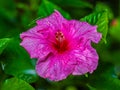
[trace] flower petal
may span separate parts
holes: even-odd
[[[85,49],[83,51],[79,50],[74,51],[74,55],[75,55],[77,60],[77,64],[76,65],[73,73],[71,74],[76,75],[80,75],[84,74],[88,72],[92,73],[97,67],[98,63],[98,58],[99,58],[95,49],[90,46],[90,41],[85,47]]]
[[[44,40],[42,39],[46,40],[44,39],[48,38],[49,34],[49,28],[42,25],[40,26],[36,26],[32,28],[27,31],[22,33],[21,35],[20,33],[20,38],[23,39],[26,37],[37,38],[37,39],[41,39]]]
[[[42,58],[48,54],[49,54],[50,50],[49,52],[49,47],[47,45],[43,44],[41,44],[41,40],[36,38],[25,37],[23,41],[22,41],[20,45],[24,47],[29,53],[32,59],[33,58]]]
[[[43,58],[46,60],[38,60],[36,67],[36,70],[39,75],[44,78],[47,78],[54,81],[58,81],[64,79],[70,74],[72,73],[74,66],[75,65],[70,64],[72,63],[68,61],[67,63],[66,60],[65,61],[63,57],[62,59],[59,57],[51,56],[50,54],[46,57],[48,58]]]
[[[36,22],[38,23],[36,24],[40,26],[43,25],[47,26],[51,28],[51,30],[55,32],[57,30],[61,30],[62,28],[62,23],[66,22],[66,18],[65,20],[62,15],[56,10],[55,11],[55,12],[48,17],[43,19],[37,20]]]
[[[69,23],[69,27],[70,27],[69,31],[73,36],[73,37],[77,38],[81,38],[82,37],[87,39],[88,40],[89,39],[96,43],[98,43],[100,40],[102,36],[98,31],[97,33],[97,26],[93,26],[89,24],[86,22],[81,22],[74,20],[70,20]]]
[[[37,26],[36,26],[32,28],[26,32],[22,32],[24,33],[20,34],[20,38],[24,40],[19,44],[22,46],[27,50],[30,55],[31,58],[42,58],[48,54],[50,53],[50,49],[48,45],[49,42],[47,42],[48,36],[49,33],[46,33],[46,31],[42,31],[42,29],[46,29],[45,28],[41,28],[41,33],[39,30],[40,28]]]

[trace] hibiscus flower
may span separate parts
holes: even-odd
[[[29,30],[21,34],[20,37],[22,40],[21,44],[20,45],[24,47],[28,52],[29,53],[31,58],[36,58],[38,59],[36,65],[36,71],[40,77],[47,78],[50,80],[54,81],[58,81],[64,79],[69,75],[71,74],[74,75],[82,75],[88,73],[88,72],[91,73],[97,68],[99,58],[97,53],[95,49],[91,46],[91,42],[98,43],[100,40],[102,36],[98,31],[97,33],[97,26],[93,26],[89,24],[86,22],[82,22],[75,20],[66,20],[56,9],[53,14],[47,17],[36,21],[37,25]]]

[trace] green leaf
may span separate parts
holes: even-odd
[[[52,14],[54,10],[56,10],[60,11],[63,16],[68,19],[70,19],[71,18],[69,14],[68,13],[64,11],[59,7],[53,3],[47,0],[42,0],[42,2],[39,8],[38,12],[38,16],[41,17],[45,17],[51,14],[51,12]]]
[[[2,38],[4,39],[0,39],[0,55],[2,52],[6,47],[11,39],[9,38]]]
[[[62,5],[60,6],[67,7],[65,6],[70,7],[68,6],[72,7],[83,8],[93,8],[92,4],[91,4],[88,2],[84,0],[59,0],[59,3]],[[58,0],[57,0],[57,1],[58,1]]]
[[[106,37],[108,29],[108,15],[107,11],[101,11],[99,12],[95,12],[89,15],[84,17],[84,18],[81,19],[81,21],[85,21],[93,25],[97,25],[98,27],[97,31],[98,29],[98,32],[102,33],[102,39],[106,44]]]
[[[109,19],[112,19],[113,17],[114,16],[112,11],[109,5],[106,4],[101,2],[97,2],[96,6],[95,7],[95,11],[98,12],[105,10],[109,13],[108,14]]]
[[[88,81],[89,79],[89,85],[93,87],[97,90],[119,90],[120,88],[120,80],[117,78],[116,77],[114,73],[114,66],[112,64],[108,63],[106,63],[106,64],[102,62],[102,63],[103,64],[99,63],[99,66],[96,72],[94,72],[91,76],[90,74]]]
[[[33,87],[26,82],[20,79],[16,78],[12,78],[5,80],[4,84],[3,82],[2,90],[35,90]]]
[[[21,42],[17,39],[13,39],[10,44],[8,48],[6,48],[5,52],[3,54],[4,57],[1,57],[1,61],[3,68],[4,72],[9,75],[16,76],[14,77],[20,78],[24,80],[29,83],[35,82],[38,78],[38,77],[35,70],[35,66],[34,62],[37,60],[31,60],[27,52],[19,45],[20,43]]]
[[[75,19],[79,19],[89,14],[89,12],[90,14],[93,9],[93,4],[85,0],[49,0],[52,2],[56,4],[60,7],[64,9],[65,10],[70,13],[71,16]]]
[[[97,89],[93,87],[88,84],[87,85],[90,90],[95,90]]]

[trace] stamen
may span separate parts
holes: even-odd
[[[64,36],[62,32],[60,31],[58,32],[56,32],[56,39],[58,42],[62,42],[64,40]]]
[[[56,43],[53,44],[54,48],[60,53],[61,53],[67,50],[68,48],[68,43],[64,36],[64,34],[60,31],[56,32],[55,35]]]

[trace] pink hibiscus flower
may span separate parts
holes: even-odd
[[[69,75],[71,74],[74,75],[80,75],[88,73],[88,72],[91,73],[95,70],[98,64],[98,55],[96,51],[91,45],[91,41],[95,43],[98,43],[100,40],[102,35],[101,34],[97,32],[97,26],[93,26],[89,24],[86,22],[82,22],[75,20],[66,20],[59,12],[55,10],[55,12],[51,15],[48,17],[36,21],[37,25],[26,32],[23,32],[20,36],[22,40],[21,45],[22,46],[27,50],[30,55],[31,58],[37,58],[38,60],[36,66],[36,71],[38,74],[39,75],[44,78],[48,78],[49,80],[58,81],[64,79]]]

